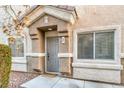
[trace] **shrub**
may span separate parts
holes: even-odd
[[[1,44],[0,45],[0,87],[4,88],[7,87],[8,87],[9,79],[9,77],[11,69],[11,63],[12,65],[11,58],[12,60],[11,53],[11,48],[10,50],[9,46]]]

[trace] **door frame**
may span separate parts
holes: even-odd
[[[47,71],[47,38],[50,37],[58,37],[58,35],[57,31],[51,31],[49,32],[45,32],[45,54],[46,52],[45,61],[45,73],[52,74],[59,74],[61,72],[51,72]],[[60,68],[59,67],[59,69],[60,69]]]

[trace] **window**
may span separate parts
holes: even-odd
[[[105,32],[105,31],[103,32],[98,32],[86,33],[82,33],[81,35],[81,33],[77,35],[78,37],[78,50],[77,48],[78,54],[77,53],[78,59],[114,59],[114,31]]]
[[[114,59],[114,32],[105,32],[103,33],[96,33],[95,36],[95,58],[98,59]]]
[[[93,34],[91,33],[87,34],[79,34],[78,37],[78,58],[81,59],[92,59],[93,57]]]
[[[12,56],[15,57],[24,57],[24,40],[21,38],[15,38],[14,42],[8,45],[11,47],[12,52]]]

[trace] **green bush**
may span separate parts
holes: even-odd
[[[9,79],[10,72],[11,70],[11,66],[12,62],[11,61],[12,57],[11,56],[11,48],[10,50],[9,46],[1,44],[0,45],[0,87],[4,88],[8,87]]]

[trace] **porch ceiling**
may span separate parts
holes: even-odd
[[[57,25],[53,25],[51,26],[46,26],[40,27],[37,29],[44,31],[57,31]]]

